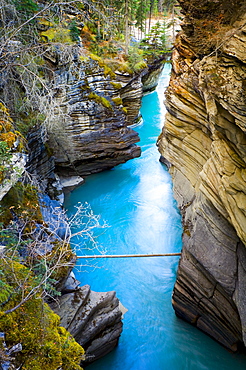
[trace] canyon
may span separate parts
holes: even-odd
[[[179,265],[177,279],[173,293],[173,306],[176,314],[208,334],[230,350],[235,351],[246,343],[246,223],[246,195],[245,188],[246,174],[245,97],[246,59],[246,6],[240,1],[230,6],[221,1],[216,1],[216,11],[212,9],[213,5],[208,1],[198,2],[181,0],[180,4],[185,15],[182,30],[177,37],[172,57],[173,67],[169,86],[166,92],[166,102],[167,113],[164,127],[158,141],[158,147],[161,154],[161,160],[168,165],[173,178],[174,193],[181,211],[183,223],[183,244],[182,255]],[[219,17],[223,17],[224,23],[217,26]],[[201,38],[201,34],[208,37]]]
[[[246,345],[246,182],[246,141],[245,130],[246,104],[246,7],[243,1],[178,0],[184,15],[182,29],[177,35],[172,56],[172,71],[165,102],[167,112],[164,126],[157,142],[162,162],[166,164],[172,176],[174,194],[181,212],[183,225],[183,248],[172,298],[173,307],[177,315],[198,328],[232,351],[236,351]],[[32,127],[25,138],[14,128],[14,121],[5,105],[0,104],[1,132],[2,140],[7,140],[14,154],[12,160],[5,160],[5,168],[1,169],[2,180],[0,190],[1,205],[7,209],[11,228],[18,233],[23,226],[22,217],[17,210],[30,204],[20,191],[19,183],[31,183],[38,195],[41,218],[35,219],[37,229],[45,224],[45,231],[34,247],[40,246],[39,258],[51,234],[50,253],[56,243],[64,243],[67,228],[66,219],[59,216],[64,192],[83,182],[86,176],[110,169],[129,160],[140,156],[139,137],[131,126],[141,121],[139,113],[143,93],[153,91],[168,54],[137,72],[130,71],[119,65],[113,69],[102,59],[90,54],[79,44],[65,45],[58,43],[42,51],[42,61],[38,68],[47,67],[50,96],[46,96],[43,91],[40,101],[48,106],[50,114],[45,121]],[[71,267],[56,285],[59,295],[55,301],[47,300],[51,307],[60,317],[61,323],[84,349],[86,358],[81,365],[87,365],[109,352],[117,345],[122,329],[122,306],[114,291],[100,293],[92,291],[88,285],[82,287],[71,272],[76,258],[70,256]],[[16,48],[22,48],[18,42],[8,44],[13,64],[19,57]],[[9,83],[3,74],[1,97],[2,102]],[[15,93],[23,98],[27,90],[18,88],[21,92]],[[0,250],[4,252],[6,246],[4,237]],[[12,100],[6,98],[6,104],[11,108]],[[10,197],[13,188],[17,197]],[[27,77],[23,72],[23,83]]]

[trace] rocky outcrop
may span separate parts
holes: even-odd
[[[71,271],[77,258],[71,253],[70,260],[66,262],[71,266],[67,270],[67,275],[62,274],[59,280],[56,284],[56,288],[62,295],[54,302],[50,303],[50,307],[60,316],[60,324],[68,330],[79,344],[83,347],[86,353],[86,357],[83,366],[92,362],[100,358],[113,350],[118,343],[122,330],[122,312],[120,303],[115,292],[104,292],[102,293],[91,291],[90,286],[79,287],[80,283]],[[58,202],[49,198],[47,194],[39,194],[40,204],[43,221],[47,227],[47,233],[42,229],[40,234],[37,228],[36,242],[37,254],[42,255],[52,250],[55,244],[61,241],[65,241],[70,235],[71,231],[65,215]]]
[[[23,242],[19,252],[22,258],[25,258],[29,252],[33,255],[41,257],[52,252],[60,244],[61,251],[59,265],[60,269],[59,278],[56,282],[55,287],[57,291],[62,292],[62,295],[56,305],[49,304],[61,318],[61,325],[68,329],[75,338],[77,342],[83,346],[86,351],[86,359],[82,365],[90,363],[112,351],[117,344],[122,330],[122,314],[118,300],[113,292],[98,293],[91,291],[89,286],[79,287],[79,283],[73,276],[71,272],[76,259],[66,242],[69,238],[71,232],[69,224],[59,201],[53,199],[59,195],[59,189],[53,185],[56,181],[54,156],[50,153],[50,149],[46,142],[46,135],[43,127],[38,128],[36,127],[28,134],[28,145],[29,153],[27,165],[28,172],[26,181],[30,178],[39,188],[38,197],[40,209],[39,222],[35,223],[36,229],[32,231],[32,236],[33,242],[30,250],[28,243]],[[25,225],[23,220],[15,215],[14,222],[14,230],[20,236],[23,231]],[[62,185],[66,187],[74,187],[77,182],[82,180],[78,177],[71,182]],[[6,355],[6,361],[4,369],[9,369],[11,358]],[[12,208],[19,208],[16,199],[12,199],[11,204]],[[20,161],[18,174],[21,175],[20,171],[25,170]],[[45,192],[54,196],[52,200]],[[65,264],[65,268],[63,258],[66,258]],[[2,251],[5,246],[1,246]],[[70,273],[69,277],[66,276]]]
[[[180,1],[186,15],[183,31],[179,34],[173,54],[173,68],[169,87],[166,93],[166,102],[167,112],[165,125],[158,141],[159,152],[171,165],[170,169],[174,183],[174,192],[183,216],[183,249],[178,271],[178,275],[173,294],[173,306],[177,314],[208,334],[233,351],[242,343],[246,344],[246,188],[246,127],[245,123],[246,111],[245,96],[246,60],[246,10],[242,1],[227,3],[216,0],[216,7],[209,1],[187,1]],[[219,31],[209,33],[208,24]],[[221,20],[218,28],[219,16]]]
[[[21,343],[19,343],[15,345],[10,348],[8,348],[5,342],[5,334],[2,332],[0,332],[0,339],[3,347],[4,348],[0,350],[3,352],[2,359],[3,357],[3,361],[0,362],[0,370],[15,370],[17,369],[12,362],[14,361],[14,355],[19,352],[22,351],[22,347]]]
[[[91,291],[88,285],[72,288],[73,282],[71,286],[64,289],[66,293],[61,296],[58,303],[52,305],[52,309],[61,317],[61,325],[65,327],[74,337],[79,344],[85,349],[86,356],[83,366],[88,364],[100,358],[110,352],[117,345],[122,329],[122,313],[120,308],[119,301],[114,292],[110,292],[100,293]]]
[[[53,151],[57,169],[64,175],[86,175],[107,169],[140,155],[140,148],[134,144],[139,141],[138,134],[127,126],[133,124],[139,113],[142,93],[142,84],[140,74],[133,77],[126,72],[114,71],[97,58],[92,58],[83,54],[83,48],[66,47],[66,53],[58,48],[54,54],[46,54],[46,58],[52,65],[55,71],[54,76],[54,89],[55,101],[54,114],[47,128],[49,135],[49,145]]]
[[[167,53],[161,58],[157,60],[152,64],[148,66],[148,73],[147,73],[142,77],[143,89],[143,93],[148,93],[154,90],[157,86],[160,74],[162,72],[164,65],[164,61],[171,56]]]
[[[76,175],[83,176],[111,168],[130,159],[140,156],[140,149],[136,144],[139,140],[138,134],[129,127],[138,121],[143,91],[148,91],[155,88],[158,78],[163,66],[162,61],[168,56],[164,56],[140,72],[133,74],[119,66],[112,68],[98,57],[89,54],[81,47],[70,46],[63,47],[59,45],[54,52],[49,51],[45,54],[45,58],[51,64],[54,71],[54,103],[53,112],[46,127],[48,132],[49,138],[48,144],[54,154],[57,172],[64,176],[72,176]]]

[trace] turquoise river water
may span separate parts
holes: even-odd
[[[123,330],[118,347],[108,355],[87,367],[91,370],[231,370],[246,370],[246,356],[229,352],[203,333],[176,317],[171,305],[171,297],[177,269],[179,257],[153,257],[151,258],[107,259],[93,260],[83,264],[80,259],[74,273],[82,285],[89,284],[92,290],[99,291],[116,290],[118,298],[128,310],[124,315]],[[170,66],[166,64],[156,91],[143,97],[141,111],[143,118],[143,123],[134,129],[140,133],[142,156],[110,170],[88,177],[85,183],[70,193],[64,201],[69,216],[75,212],[75,207],[78,202],[85,203],[90,207],[89,213],[100,216],[99,225],[106,223],[108,227],[95,227],[97,221],[87,221],[87,229],[91,228],[98,245],[97,249],[93,249],[94,243],[86,236],[77,241],[81,246],[76,254],[119,254],[162,253],[179,252],[181,248],[181,218],[173,197],[171,178],[166,168],[159,161],[159,155],[156,145],[157,138],[161,131],[165,112],[163,102],[165,89],[169,80]],[[80,231],[81,226],[73,227],[73,232]]]

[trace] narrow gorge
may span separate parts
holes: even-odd
[[[246,323],[246,135],[245,128],[246,106],[246,0],[157,0],[144,3],[140,1],[95,2],[91,1],[2,0],[0,16],[0,370],[80,370],[87,366],[92,369],[143,370],[170,368],[177,370],[182,368],[214,370],[219,365],[229,370],[235,365],[240,370],[245,367]],[[128,254],[181,253],[181,258],[174,256],[165,261],[161,258],[127,259],[95,265],[88,263],[95,271],[85,274],[84,264],[78,264],[77,256],[97,253]],[[172,47],[176,25],[183,23]],[[136,29],[139,39],[130,35]]]
[[[170,83],[166,93],[166,103],[167,113],[164,127],[158,141],[158,148],[172,175],[174,184],[174,193],[182,214],[184,231],[182,256],[179,264],[177,280],[173,291],[173,306],[176,314],[211,336],[230,350],[235,351],[246,343],[246,194],[245,190],[246,178],[245,93],[246,63],[246,10],[244,1],[191,1],[179,0],[180,5],[185,16],[181,31],[177,37],[172,57],[173,65]]]

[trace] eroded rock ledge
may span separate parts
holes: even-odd
[[[217,45],[213,47],[211,40],[199,39],[199,26],[208,19],[210,23],[219,21],[209,9],[212,3],[208,1],[187,1],[180,1],[186,16],[183,31],[179,34],[173,54],[173,68],[169,87],[166,93],[166,102],[167,112],[165,125],[158,141],[159,152],[170,163],[174,184],[174,193],[182,213],[184,230],[183,235],[183,249],[173,296],[173,306],[177,315],[192,323],[234,352],[242,342],[246,345],[246,179],[246,101],[245,97],[246,63],[246,11],[244,2],[240,1],[228,4],[222,1],[216,1],[216,8],[224,14]]]
[[[141,103],[142,89],[141,75],[130,76],[128,72],[112,71],[107,65],[84,54],[84,48],[74,47],[64,49],[60,46],[53,54],[47,53],[46,58],[52,65],[54,70],[54,91],[55,101],[54,114],[47,128],[49,136],[49,145],[54,153],[57,170],[64,175],[78,175],[82,176],[108,169],[135,157],[140,156],[140,149],[136,144],[139,140],[138,134],[129,127],[138,116]]]
[[[73,336],[80,345],[84,348],[86,353],[85,360],[82,365],[84,366],[104,356],[111,351],[117,345],[122,329],[122,314],[119,301],[114,291],[100,293],[91,291],[89,284],[82,287],[77,287],[70,292],[65,292],[59,299],[57,303],[51,305],[52,309],[61,317],[61,326],[65,327]]]
[[[47,123],[46,127],[48,134],[48,144],[55,157],[56,170],[63,176],[84,176],[111,168],[130,159],[140,156],[140,147],[135,144],[139,141],[138,133],[129,127],[137,122],[143,93],[143,83],[148,91],[155,87],[164,62],[168,55],[163,56],[148,67],[137,73],[117,69],[113,72],[108,65],[89,54],[82,47],[72,46],[64,46],[58,45],[55,50],[47,52],[45,56],[53,71],[53,80],[54,104],[50,118]]]

